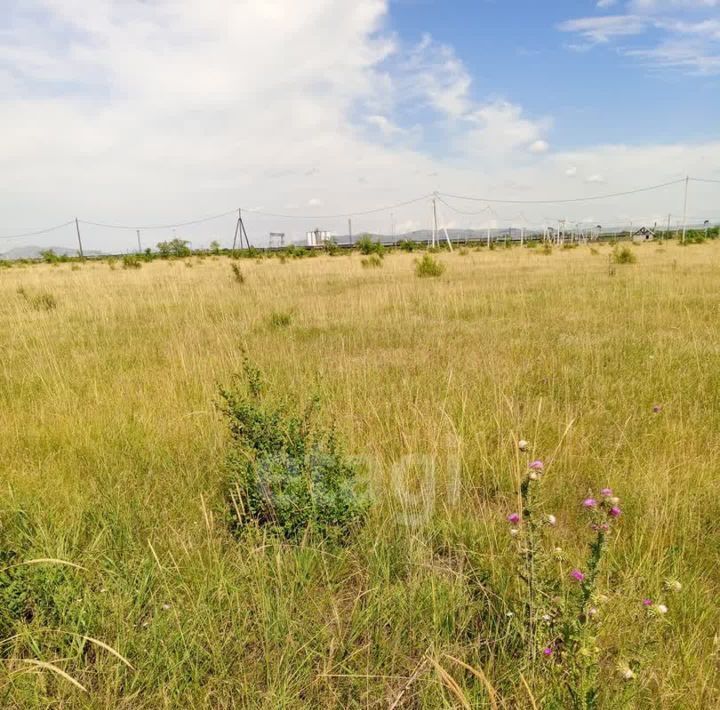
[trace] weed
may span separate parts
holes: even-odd
[[[231,268],[233,275],[234,280],[239,284],[243,284],[245,281],[245,277],[240,267],[237,263],[232,263]]]
[[[361,264],[363,268],[379,268],[383,266],[383,260],[381,256],[377,253],[373,253],[367,257],[361,259]]]
[[[33,310],[42,311],[49,311],[54,310],[57,306],[57,301],[53,294],[46,292],[40,292],[36,294],[29,294],[22,286],[17,289],[18,296],[19,294]]]
[[[288,327],[291,323],[292,319],[291,314],[287,312],[276,311],[271,314],[270,319],[270,325],[274,328],[283,328]]]

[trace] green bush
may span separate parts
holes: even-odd
[[[422,247],[418,243],[412,240],[402,240],[398,243],[398,247],[403,251],[408,252],[412,252],[420,249]]]
[[[421,278],[434,277],[439,277],[445,272],[445,266],[430,254],[426,253],[416,264],[415,271],[416,275]]]
[[[637,262],[637,257],[630,247],[627,244],[622,246],[616,246],[613,251],[611,259],[614,264],[631,264]]]
[[[367,256],[371,254],[376,254],[382,257],[385,250],[383,245],[377,241],[373,241],[370,235],[365,234],[360,239],[357,244],[359,250],[363,255]]]
[[[232,532],[239,536],[250,526],[258,526],[288,540],[298,540],[307,533],[325,540],[343,542],[366,513],[368,501],[358,482],[358,469],[341,451],[333,431],[324,429],[313,422],[317,401],[313,402],[300,414],[287,404],[272,405],[264,395],[260,374],[246,359],[244,366],[244,378],[236,378],[232,388],[221,390],[221,407],[230,427],[231,445],[226,464],[228,473],[226,501],[229,513],[229,525]]]
[[[131,254],[127,254],[122,257],[122,261],[123,269],[139,269],[142,265],[140,257],[136,255]]]

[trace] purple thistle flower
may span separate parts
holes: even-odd
[[[544,469],[544,464],[543,462],[539,460],[535,460],[529,464],[529,468],[532,470],[538,471],[542,472]]]
[[[602,488],[600,491],[601,496],[605,498],[613,496],[613,492],[611,488]]]
[[[554,652],[553,648],[551,647],[547,647],[542,651],[543,655],[547,657],[551,656]]]
[[[582,506],[586,508],[593,508],[597,507],[597,501],[593,498],[589,497],[591,498],[587,498],[582,502]]]
[[[608,524],[607,523],[603,523],[597,524],[598,523],[594,523],[589,527],[595,532],[604,532],[602,533],[608,532],[610,528]]]
[[[585,580],[585,576],[583,572],[579,569],[575,569],[570,573],[570,577],[575,580],[579,582],[583,582]]]
[[[621,510],[618,506],[613,506],[609,511],[609,515],[614,518],[618,518],[621,514]]]
[[[649,607],[653,605],[653,601],[651,599],[647,598],[646,598],[642,600],[642,605],[645,607]]]
[[[515,525],[520,522],[520,518],[519,514],[515,513],[512,513],[507,516],[507,521],[512,524]]]

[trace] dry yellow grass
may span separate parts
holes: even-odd
[[[588,490],[610,484],[622,494],[626,512],[604,573],[615,604],[603,623],[603,707],[718,707],[718,485],[720,361],[720,243],[683,248],[672,243],[637,246],[638,263],[608,268],[608,246],[543,253],[521,248],[439,255],[447,271],[438,279],[417,279],[411,254],[391,254],[378,269],[363,269],[359,255],[239,262],[246,282],[236,283],[226,258],[144,264],[140,270],[110,269],[106,262],[87,262],[79,270],[41,265],[0,270],[0,426],[2,485],[0,543],[20,559],[59,558],[87,568],[55,570],[50,578],[27,577],[46,590],[52,611],[17,621],[4,653],[58,664],[89,691],[87,698],[73,686],[36,674],[9,675],[0,689],[6,706],[181,707],[385,707],[402,691],[405,706],[486,705],[490,686],[500,707],[528,706],[528,686],[541,707],[553,693],[544,674],[516,666],[511,649],[493,645],[491,615],[514,585],[504,514],[515,505],[518,438],[526,438],[548,463],[546,500],[559,517],[558,542],[570,555],[582,553],[578,501]],[[350,451],[368,458],[376,500],[362,538],[338,553],[281,547],[268,540],[242,546],[228,538],[223,523],[225,425],[216,410],[217,388],[239,370],[244,348],[277,393],[306,397],[316,392]],[[664,578],[677,577],[685,586],[660,629],[650,633],[637,619],[638,599],[660,595]],[[133,671],[111,657],[59,645],[58,629],[101,639],[134,665]],[[631,688],[617,677],[615,664],[636,655],[641,669]],[[434,476],[395,465],[411,455],[435,462]],[[431,670],[412,676],[424,657],[441,659],[445,681]],[[53,294],[56,308],[32,307],[28,295]],[[476,674],[442,660],[442,653],[480,670]]]

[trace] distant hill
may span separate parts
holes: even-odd
[[[0,259],[8,260],[37,259],[41,259],[41,252],[48,250],[52,250],[57,256],[69,256],[74,257],[79,255],[77,249],[53,246],[51,247],[26,246],[22,247],[16,247],[6,252],[0,254]],[[101,255],[103,252],[95,251],[85,251],[85,256],[94,256]]]

